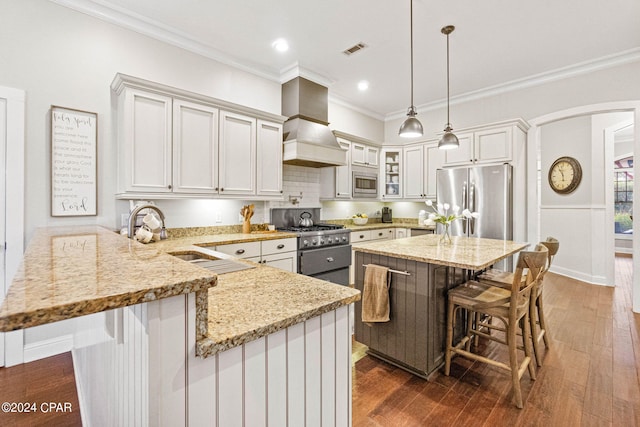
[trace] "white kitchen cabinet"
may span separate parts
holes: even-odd
[[[378,166],[379,149],[377,147],[366,145],[361,143],[353,142],[351,145],[351,162],[353,165],[370,167],[377,168]]]
[[[352,231],[351,234],[350,239],[351,245],[358,244],[356,243],[365,242],[371,240],[371,230],[363,230],[359,231]]]
[[[297,243],[296,238],[289,238],[285,239],[277,239],[258,242],[249,242],[220,245],[216,246],[215,250],[235,257],[269,265],[278,268],[293,272],[297,272]]]
[[[282,184],[283,179],[282,172],[282,124],[258,120],[257,125],[257,194],[268,196],[279,196],[283,193]]]
[[[444,166],[446,150],[439,149],[437,142],[426,143],[424,147],[425,162],[424,179],[423,188],[424,194],[424,198],[436,198],[436,171]]]
[[[404,199],[423,199],[436,197],[436,170],[443,167],[446,150],[442,150],[438,148],[436,139],[411,146],[404,147]]]
[[[425,194],[424,187],[425,162],[424,159],[424,145],[422,144],[403,148],[404,162],[404,174],[403,176],[404,198],[423,198]]]
[[[173,101],[173,192],[200,193],[218,193],[218,121],[219,109],[182,100],[177,99]]]
[[[128,89],[118,98],[118,138],[119,142],[118,161],[119,178],[118,185],[120,191],[130,192],[167,193],[172,191],[172,97],[151,93],[135,89]]]
[[[239,195],[250,195],[255,194],[256,186],[256,119],[248,116],[222,111],[220,115],[220,144],[219,153],[220,157],[219,176],[220,194]]]
[[[386,229],[381,229],[371,230],[370,239],[373,240],[389,240],[394,239],[394,229],[392,228],[384,228]]]
[[[239,258],[247,258],[260,257],[261,253],[261,247],[260,242],[244,242],[242,243],[237,243],[221,245],[217,245],[215,248],[216,251],[224,253]]]
[[[262,241],[261,244],[261,260],[264,264],[292,272],[297,272],[297,238],[288,238],[286,239],[282,239]]]
[[[382,150],[381,159],[382,157],[382,168],[381,173],[384,178],[381,183],[380,188],[381,198],[385,200],[402,198],[402,189],[403,183],[401,178],[403,173],[402,154],[402,148],[387,148]]]
[[[128,76],[117,74],[111,87],[117,97],[118,119],[118,199],[144,199],[210,197],[226,197],[253,200],[282,199],[282,124],[285,118],[198,94]]]
[[[347,157],[347,164],[343,166],[327,167],[320,169],[320,199],[352,199],[352,177],[350,143],[349,141],[341,138],[336,138],[340,146],[346,151]]]
[[[380,151],[374,142],[338,131],[334,131],[337,140],[341,147],[347,151],[347,165],[327,168],[321,168],[320,173],[321,178],[320,187],[320,198],[326,200],[339,200],[352,199],[352,174],[354,170],[365,171],[364,167],[372,169],[365,172],[369,174],[375,170],[377,176],[377,170],[379,163],[379,155]]]
[[[397,239],[409,237],[410,235],[409,229],[405,228],[395,228],[394,231],[394,239]]]
[[[341,199],[350,199],[352,196],[352,174],[350,164],[351,158],[349,141],[338,139],[340,146],[347,151],[347,165],[335,167],[335,197]]]
[[[491,163],[504,162],[508,162],[512,160],[512,133],[513,129],[512,126],[500,126],[493,128],[487,128],[475,130],[471,132],[457,134],[458,138],[460,142],[460,146],[456,149],[445,150],[445,165],[450,166]]]

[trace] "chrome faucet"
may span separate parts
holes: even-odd
[[[163,240],[167,238],[167,233],[165,227],[165,217],[163,213],[157,206],[149,204],[145,204],[137,206],[133,209],[129,216],[128,223],[127,234],[129,238],[134,238],[134,232],[136,219],[139,212],[144,209],[151,209],[155,211],[159,214],[161,222],[161,226],[160,239]]]

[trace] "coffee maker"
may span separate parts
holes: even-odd
[[[383,207],[382,210],[382,223],[392,223],[392,209],[388,207]]]

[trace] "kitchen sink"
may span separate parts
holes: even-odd
[[[210,259],[198,254],[173,254],[173,256],[182,260],[189,261],[189,262],[198,260],[203,259],[207,260]]]
[[[193,264],[209,270],[217,274],[222,274],[254,268],[255,266],[250,265],[230,259],[220,259],[197,254],[175,254],[174,256],[178,258],[189,262]]]

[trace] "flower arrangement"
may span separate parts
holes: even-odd
[[[460,208],[456,205],[451,206],[447,203],[439,203],[434,207],[432,200],[428,200],[424,203],[434,211],[429,214],[429,219],[444,226],[444,230],[441,241],[451,241],[449,228],[451,223],[456,220],[466,218],[466,219],[477,218],[479,217],[478,212],[472,212],[467,209],[465,209],[459,214]]]

